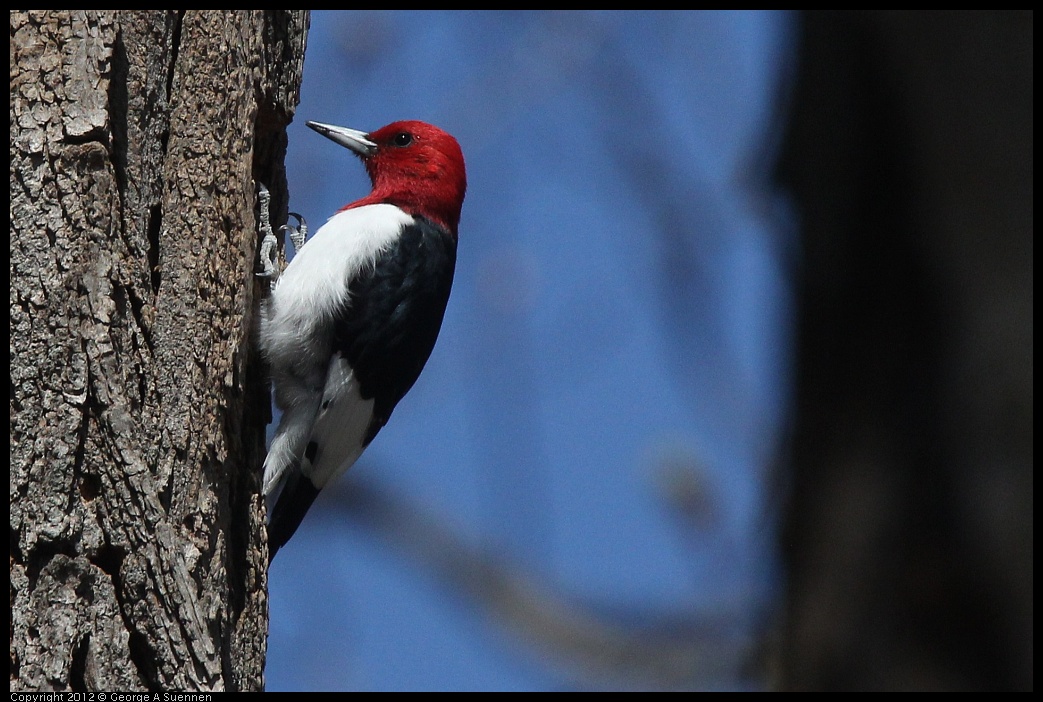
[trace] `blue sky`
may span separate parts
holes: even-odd
[[[356,466],[321,497],[270,571],[271,617],[267,679],[268,690],[421,690],[738,689],[759,686],[749,666],[776,612],[780,580],[773,544],[774,465],[784,439],[790,398],[792,215],[768,176],[779,134],[778,105],[792,67],[793,20],[789,14],[738,12],[328,12],[313,12],[300,106],[290,130],[287,164],[292,210],[305,214],[314,230],[335,210],[369,191],[364,168],[350,153],[304,127],[308,119],[371,131],[396,119],[423,119],[457,136],[467,160],[469,189],[463,210],[456,281],[438,344],[418,383]]]

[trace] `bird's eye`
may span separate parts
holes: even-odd
[[[414,138],[409,132],[400,132],[393,137],[393,144],[398,147],[405,147],[411,144]]]

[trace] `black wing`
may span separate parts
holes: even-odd
[[[441,326],[452,285],[456,259],[456,237],[424,217],[417,217],[415,222],[404,229],[396,244],[379,256],[372,269],[361,272],[349,286],[349,305],[335,321],[335,349],[345,355],[355,374],[364,399],[374,398],[374,416],[364,441],[367,446],[388,420],[396,405],[415,383],[432,351]]]

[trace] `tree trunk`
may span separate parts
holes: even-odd
[[[1032,495],[1033,309],[1032,14],[1003,12],[845,12],[805,14],[801,69],[783,170],[799,202],[804,237],[800,324],[799,401],[792,496],[784,542],[789,569],[788,623],[781,648],[784,688],[804,690],[1031,690],[1033,679]]]
[[[266,555],[258,469],[263,459],[268,397],[253,339],[258,299],[266,290],[254,277],[258,241],[254,183],[264,181],[285,213],[285,128],[297,103],[308,18],[306,11],[14,11],[11,17],[11,587],[11,690],[262,690],[267,626]]]

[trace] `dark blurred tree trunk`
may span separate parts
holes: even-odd
[[[799,689],[1031,689],[1033,681],[1032,532],[1033,272],[1033,17],[1030,12],[934,13],[806,13],[795,110],[783,170],[799,201],[805,235],[800,328],[799,413],[791,507],[784,541],[790,570],[788,624],[783,644],[783,687]]]
[[[285,203],[285,131],[297,101],[308,18],[305,11],[14,11],[10,15],[11,59],[11,674],[11,690],[261,690],[267,629],[266,558],[257,470],[263,458],[268,399],[251,336],[262,286],[255,281],[255,179],[267,182],[277,203]]]

